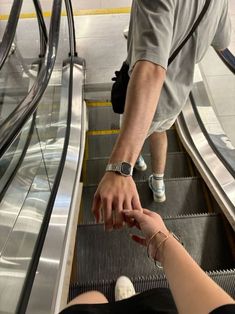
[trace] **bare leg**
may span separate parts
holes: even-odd
[[[108,301],[106,297],[101,293],[97,291],[90,291],[85,293],[84,293],[78,296],[71,301],[68,305],[69,306],[77,304],[101,304],[108,303]]]
[[[152,165],[152,169],[154,174],[164,174],[166,162],[167,148],[168,143],[167,139],[167,135],[166,132],[154,132],[150,137],[150,146]]]

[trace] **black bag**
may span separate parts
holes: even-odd
[[[114,82],[111,92],[111,99],[113,110],[115,113],[122,114],[124,111],[125,102],[126,98],[127,87],[129,82],[129,77],[128,73],[129,69],[129,65],[125,62],[124,61],[120,70],[115,72],[116,77],[112,78]]]
[[[114,113],[123,114],[124,112],[125,102],[126,98],[126,94],[129,81],[129,77],[128,73],[129,69],[129,66],[125,61],[122,65],[121,69],[119,71],[115,71],[116,76],[112,78],[112,81],[114,81],[111,92],[111,101]],[[202,11],[193,26],[190,32],[186,38],[185,38],[181,44],[174,52],[171,56],[168,61],[168,66],[169,66],[179,53],[180,51],[192,35],[200,23],[206,12],[210,4],[210,0],[206,0],[205,4]]]

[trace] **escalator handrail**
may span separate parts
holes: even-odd
[[[73,130],[78,122],[76,117],[74,122],[73,120],[74,110],[73,90],[74,92],[73,74],[74,66],[78,65],[84,68],[85,64],[83,59],[77,57],[76,48],[76,41],[72,5],[70,0],[65,0],[67,15],[69,32],[70,40],[69,39],[70,49],[69,58],[63,62],[68,65],[70,74],[68,79],[69,83],[67,100],[68,102],[68,106],[67,123],[66,132],[63,150],[60,162],[51,192],[46,211],[39,238],[37,245],[35,249],[36,254],[33,255],[33,261],[38,261],[41,255],[45,256],[45,252],[43,250],[45,245],[51,244],[51,238],[48,242],[47,233],[51,218],[51,214],[55,212],[55,203],[58,196],[59,189],[61,188],[61,181],[63,181],[64,177],[65,168],[68,167],[67,163],[71,156],[68,159],[68,151],[72,149],[74,155],[72,159],[75,164],[77,159],[74,157],[77,153],[73,142],[71,144],[71,125]],[[85,133],[85,127],[80,127],[81,135],[77,134],[76,138],[79,142],[80,147],[78,157],[78,164],[74,171],[75,174],[79,167],[81,168],[83,152],[81,148],[84,144],[82,138]],[[32,279],[36,272],[37,263],[35,263],[31,269],[31,276],[29,276],[29,280],[31,280],[30,288],[32,284]],[[38,294],[43,287],[37,283],[33,287],[34,293],[36,289]],[[54,296],[53,300],[53,304],[50,304],[50,308],[56,308],[56,299]],[[76,106],[76,110],[80,110],[83,111],[83,106]],[[66,222],[68,223],[70,213],[66,218],[63,216]],[[38,268],[39,267],[42,275],[44,269],[40,267],[40,260]],[[57,273],[55,279],[57,285],[58,283]],[[55,288],[57,297],[59,293],[57,288]],[[60,235],[63,233],[60,227]],[[35,295],[33,294],[32,301]],[[59,273],[62,269],[58,270]],[[69,212],[71,211],[69,207]]]
[[[40,36],[40,53],[39,57],[41,57],[41,58],[45,56],[47,44],[48,42],[48,37],[47,30],[44,19],[40,2],[38,1],[40,0],[33,0],[35,8],[38,21],[39,30]]]
[[[3,123],[0,129],[0,159],[11,144],[12,142],[19,133],[23,126],[30,117],[35,111],[42,96],[47,86],[53,70],[57,53],[58,46],[60,25],[61,9],[61,0],[54,0],[52,10],[51,25],[50,23],[49,38],[45,58],[43,61],[40,71],[37,78],[32,87],[27,95],[20,103],[17,107],[7,118]]]
[[[235,74],[235,57],[232,52],[228,49],[224,49],[226,50],[220,51],[216,50],[216,52],[221,59],[230,70]]]
[[[205,126],[203,122],[200,114],[198,110],[197,105],[194,98],[194,94],[193,91],[192,91],[189,96],[194,113],[200,127],[202,131],[210,146],[216,155],[224,165],[226,169],[230,172],[230,173],[235,179],[235,167],[231,163],[225,154],[225,152],[221,152],[215,143],[211,138],[206,126]],[[227,137],[225,133],[224,135],[226,137]]]
[[[77,56],[76,45],[75,29],[74,22],[73,10],[71,0],[65,0],[66,11],[67,15],[68,26],[69,32],[70,50],[70,56],[75,57]]]
[[[10,14],[5,31],[2,40],[0,44],[0,71],[6,60],[12,45],[14,39],[17,26],[22,6],[23,0],[14,0],[11,10]]]

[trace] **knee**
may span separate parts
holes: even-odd
[[[78,296],[69,303],[69,307],[70,305],[79,304],[97,304],[108,303],[108,301],[107,299],[101,292],[97,291],[90,291],[85,293],[84,293]]]
[[[161,139],[159,140],[166,139],[167,139],[167,136],[166,131],[162,131],[164,132],[155,132],[151,134],[152,138],[157,139]]]

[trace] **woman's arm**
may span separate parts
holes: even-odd
[[[141,229],[145,236],[145,239],[141,238],[137,236],[133,236],[133,240],[141,244],[146,244],[154,233],[161,230],[151,241],[149,247],[150,255],[154,258],[156,257],[161,263],[165,273],[178,310],[180,314],[207,314],[216,308],[223,305],[235,303],[233,299],[208,276],[206,274],[191,257],[184,248],[172,235],[161,245],[162,241],[169,232],[158,214],[152,212],[144,209],[143,214],[139,211],[124,211],[126,217],[135,219],[137,227]]]

